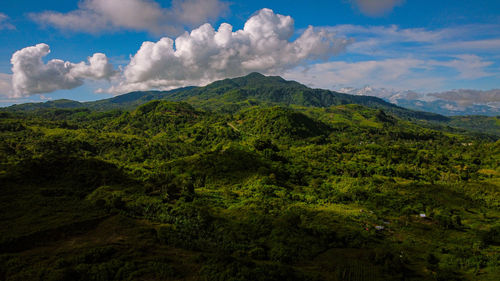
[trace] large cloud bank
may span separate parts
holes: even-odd
[[[12,67],[12,90],[13,88],[12,98],[24,97],[39,93],[46,93],[61,89],[71,89],[79,86],[83,84],[85,79],[91,79],[95,80],[104,79],[108,79],[115,74],[113,67],[108,61],[107,57],[103,54],[97,53],[88,58],[88,63],[83,62],[77,63],[66,62],[58,59],[49,60],[46,64],[41,59],[50,53],[49,45],[41,43],[34,46],[24,48],[14,53],[11,59]]]
[[[52,26],[61,29],[79,32],[85,32],[96,33],[108,30],[121,29],[127,29],[152,32],[152,33],[171,34],[178,34],[183,31],[184,26],[195,26],[203,23],[207,21],[216,19],[227,10],[228,4],[217,0],[174,0],[170,8],[162,8],[158,2],[151,0],[84,0],[79,3],[79,9],[67,13],[63,13],[52,11],[48,11],[30,15],[34,20],[42,24]]]
[[[111,92],[120,93],[136,90],[159,89],[169,89],[189,85],[201,85],[222,78],[241,76],[254,71],[265,73],[280,73],[284,70],[292,68],[311,60],[324,60],[344,50],[351,40],[343,38],[335,38],[334,34],[324,29],[319,30],[310,26],[293,41],[291,41],[295,31],[293,19],[289,16],[275,14],[271,9],[262,9],[249,19],[241,30],[233,31],[231,24],[223,23],[216,31],[209,23],[173,39],[165,37],[156,42],[144,42],[136,54],[131,57],[131,61],[124,69],[122,81],[110,89]]]

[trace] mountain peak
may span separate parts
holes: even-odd
[[[205,88],[217,88],[222,87],[226,88],[252,87],[268,86],[272,85],[277,86],[295,86],[307,87],[295,81],[288,81],[279,76],[267,76],[257,72],[252,72],[252,73],[242,76],[234,78],[226,78],[226,79],[213,82],[206,86]]]
[[[289,82],[279,76],[267,76],[257,72],[253,72],[247,75],[231,79],[230,79],[241,85],[241,82],[244,82],[244,84],[255,83],[268,83],[285,82]]]
[[[266,76],[258,72],[253,72],[251,73],[250,73],[247,75],[242,77],[251,78],[265,78]]]

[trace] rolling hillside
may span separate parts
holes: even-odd
[[[0,112],[0,222],[0,280],[139,280],[346,281],[496,280],[500,271],[499,182],[500,143],[465,133],[458,134],[430,129],[378,109],[356,104],[346,104],[323,107],[267,104],[247,105],[234,113],[207,110],[182,101],[153,100],[130,110],[50,109],[28,112]]]

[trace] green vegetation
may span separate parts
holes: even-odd
[[[318,91],[274,77],[261,84],[262,76],[251,75],[245,78],[220,81],[203,88],[190,88],[171,93],[171,101],[158,101],[153,91],[142,101],[153,100],[137,107],[122,106],[93,108],[50,108],[31,110],[6,110],[0,114],[0,280],[424,280],[497,280],[500,272],[500,142],[493,136],[479,135],[401,116],[401,109],[387,110],[371,103],[360,105],[351,101],[326,103]]]
[[[461,127],[471,131],[483,133],[497,135],[495,136],[500,136],[500,116],[495,117],[479,116],[453,116],[450,121],[448,125],[456,127]]]
[[[309,88],[294,81],[286,81],[280,77],[266,76],[256,73],[252,73],[246,76],[233,79],[227,79],[215,82],[203,87],[188,87],[167,91],[156,91],[134,92],[103,100],[82,103],[69,100],[58,100],[41,103],[29,103],[12,106],[4,109],[11,112],[23,112],[30,111],[36,114],[42,113],[47,109],[71,109],[84,108],[101,111],[118,110],[132,110],[141,105],[153,100],[184,101],[197,107],[212,111],[234,114],[243,109],[255,106],[293,106],[320,107],[327,108],[331,106],[356,104],[382,110],[387,113],[406,120],[417,122],[422,126],[457,133],[468,131],[484,135],[490,135],[497,139],[500,135],[500,123],[496,117],[474,116],[460,116],[448,117],[437,114],[412,110],[397,106],[375,97],[350,95],[327,90]]]

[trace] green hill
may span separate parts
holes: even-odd
[[[349,95],[327,90],[309,88],[295,81],[287,81],[280,77],[274,76],[267,76],[257,73],[252,73],[246,76],[232,79],[226,79],[212,83],[204,87],[194,88],[174,93],[165,97],[166,99],[178,101],[184,100],[195,104],[199,104],[203,107],[211,109],[219,108],[225,104],[239,103],[245,101],[263,104],[296,105],[302,106],[327,107],[334,105],[351,104],[357,104],[375,108],[379,108],[401,117],[429,120],[444,121],[448,118],[435,114],[408,110],[386,102],[381,99],[374,97]]]
[[[323,135],[327,135],[331,131],[329,127],[322,123],[312,119],[303,114],[288,108],[276,107],[262,108],[249,108],[251,109],[241,111],[236,117],[239,130],[246,132],[246,133],[275,139],[284,138],[300,139],[313,137]]]
[[[87,108],[48,108],[0,112],[0,244],[0,280],[278,280],[374,281],[411,280],[497,280],[500,273],[500,142],[455,129],[431,129],[428,121],[409,119],[377,105],[403,110],[372,99],[360,99],[368,105],[353,104],[350,96],[338,96],[328,91],[310,89],[295,82],[253,74],[246,77],[216,82],[205,87],[180,90],[162,96],[162,92],[134,93],[95,103],[83,103]],[[209,109],[219,104],[225,108]]]
[[[10,111],[31,111],[43,109],[61,109],[80,108],[85,107],[85,104],[80,102],[66,99],[61,99],[59,100],[49,101],[41,103],[27,103],[16,105],[11,106],[7,108]]]
[[[475,132],[495,135],[500,137],[500,116],[495,117],[481,116],[452,116],[448,122],[449,126],[463,128]]]

